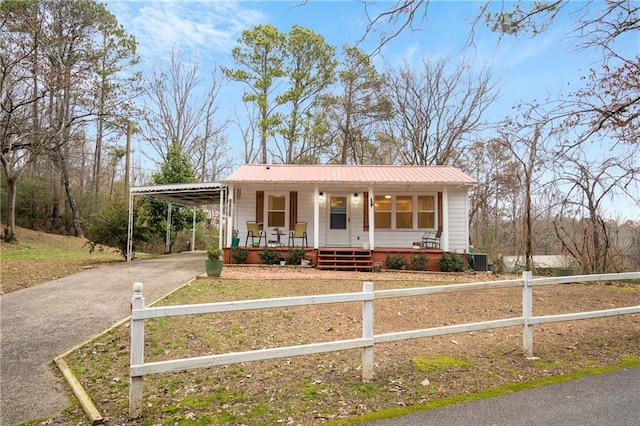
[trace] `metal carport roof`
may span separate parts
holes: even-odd
[[[171,202],[179,203],[191,206],[198,206],[210,204],[219,204],[222,191],[226,190],[226,185],[216,182],[211,183],[190,183],[170,184],[133,187],[129,190],[131,195],[148,195],[159,198]]]

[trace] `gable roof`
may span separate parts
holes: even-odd
[[[425,184],[458,185],[473,186],[478,184],[477,180],[452,166],[417,166],[395,165],[300,165],[266,164],[245,164],[223,181],[228,184],[251,183],[301,183],[346,184]]]

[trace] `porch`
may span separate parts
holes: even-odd
[[[304,258],[310,261],[311,265],[317,269],[336,270],[372,271],[374,267],[383,270],[388,269],[385,263],[387,256],[395,256],[404,258],[407,264],[406,270],[410,268],[412,256],[423,255],[427,262],[426,270],[435,272],[439,271],[438,263],[444,251],[436,248],[389,248],[379,247],[373,250],[360,248],[346,247],[333,247],[311,248],[280,246],[276,247],[262,247],[238,247],[247,251],[248,255],[244,264],[257,265],[263,263],[259,256],[265,250],[274,250],[280,259],[287,259],[290,251],[303,249],[305,253]],[[234,263],[232,248],[224,248],[224,261],[229,264]]]

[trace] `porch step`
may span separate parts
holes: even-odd
[[[358,249],[321,249],[318,251],[317,264],[317,269],[324,269],[357,270],[368,271],[372,271],[372,258],[370,250]]]

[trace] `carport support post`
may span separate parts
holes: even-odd
[[[171,251],[171,246],[170,239],[171,233],[172,211],[172,205],[170,201],[168,204],[167,202],[167,215],[166,228],[165,233],[166,231],[165,240],[165,254],[169,254]]]
[[[523,315],[524,324],[523,327],[523,345],[525,354],[528,358],[533,356],[533,326],[530,322],[530,320],[533,316],[533,305],[532,288],[529,283],[532,278],[532,271],[523,271]]]
[[[139,309],[144,309],[144,298],[142,294],[143,284],[138,282],[133,285],[134,294],[131,304],[132,317],[131,320],[130,367],[139,366],[144,363],[144,319],[134,319],[133,312]],[[132,376],[130,372],[130,379],[129,414],[130,418],[137,418],[141,416],[143,393],[143,376]]]
[[[374,333],[374,301],[372,296],[372,299],[363,301],[363,324],[362,337],[365,339],[372,339],[372,345],[362,348],[362,379],[364,383],[368,383],[372,381],[373,377],[373,365],[374,347],[373,343]],[[374,290],[374,284],[371,282],[363,282],[363,293],[369,293],[373,296]]]
[[[189,251],[195,251],[196,228],[196,208],[194,205],[193,209],[192,234],[191,246],[191,250]]]

